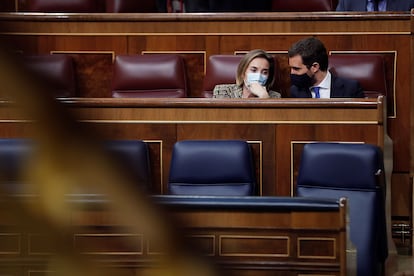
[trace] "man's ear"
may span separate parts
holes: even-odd
[[[315,73],[320,70],[320,64],[318,62],[314,62],[311,67],[312,74],[313,73]]]

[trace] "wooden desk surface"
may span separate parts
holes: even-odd
[[[374,99],[330,99],[320,100],[298,99],[245,99],[241,100],[227,99],[211,99],[195,98],[173,99],[80,99],[64,100],[64,105],[79,115],[81,120],[100,122],[114,122],[161,123],[165,122],[172,123],[201,123],[268,124],[299,124],[303,123],[312,124],[337,123],[348,124],[353,123],[382,125],[384,119],[381,113],[382,107],[382,99],[378,101]]]

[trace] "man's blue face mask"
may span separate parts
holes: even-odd
[[[249,85],[252,83],[256,82],[260,84],[261,86],[265,86],[266,82],[267,82],[268,76],[265,75],[258,72],[259,73],[248,73],[247,76],[246,84]]]

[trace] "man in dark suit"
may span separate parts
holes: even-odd
[[[410,11],[414,6],[414,0],[371,0],[373,1],[367,0],[340,0],[337,6],[336,11]]]
[[[327,51],[323,43],[315,37],[310,37],[301,40],[292,45],[288,52],[289,64],[291,71],[291,81],[290,96],[298,98],[359,98],[364,97],[363,90],[356,80],[342,78],[331,74],[328,70],[328,56]]]

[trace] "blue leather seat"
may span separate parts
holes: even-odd
[[[177,142],[174,146],[172,155],[169,178],[169,193],[176,195],[203,195],[226,196],[247,196],[255,194],[255,172],[250,147],[247,142],[238,140],[187,140]]]
[[[8,138],[0,139],[0,180],[2,192],[9,193],[20,193],[24,191],[24,173],[29,163],[28,163],[33,152],[33,144],[31,140],[27,139]]]
[[[139,187],[149,190],[151,187],[151,172],[150,159],[148,145],[144,141],[138,140],[110,140],[105,142],[105,147],[114,158],[121,169],[130,174],[130,176],[137,185]]]
[[[29,164],[30,159],[35,152],[35,142],[31,139],[12,138],[8,139],[0,139],[0,181],[2,190],[8,193],[17,193],[28,192],[24,177],[24,172]],[[151,172],[148,146],[144,141],[138,140],[110,140],[105,142],[104,147],[112,156],[118,168],[124,170],[139,188],[150,190],[151,186]]]
[[[381,149],[375,145],[365,144],[323,143],[311,143],[305,145],[302,154],[297,183],[297,196],[334,198],[347,197],[349,202],[350,238],[357,250],[357,276],[375,276],[383,274],[383,266],[388,254],[385,213],[385,182],[383,158]]]

